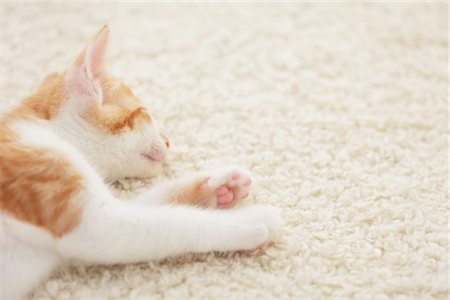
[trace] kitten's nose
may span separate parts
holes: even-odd
[[[169,149],[170,145],[169,139],[163,134],[162,133],[160,134],[163,141],[167,149]]]

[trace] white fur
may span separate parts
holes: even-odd
[[[235,201],[239,201],[247,196],[251,187],[250,185],[246,186],[244,183],[251,179],[250,172],[246,169],[234,166],[227,166],[225,167],[215,168],[215,169],[197,174],[194,174],[190,176],[176,181],[159,184],[138,196],[134,201],[135,204],[152,205],[158,205],[163,204],[165,198],[170,195],[171,191],[175,190],[180,186],[185,186],[191,183],[192,185],[192,179],[205,178],[205,188],[210,189],[216,189],[223,185],[229,186],[233,191],[233,196]],[[240,178],[237,180],[232,180],[231,176],[236,173],[240,173]],[[210,208],[217,208],[212,202]]]
[[[0,236],[1,279],[0,299],[14,299],[22,297],[46,277],[59,263],[73,261],[91,264],[112,264],[142,261],[190,252],[247,250],[254,249],[270,240],[280,227],[280,220],[278,212],[270,206],[255,206],[233,210],[205,210],[181,206],[164,206],[167,190],[158,187],[138,198],[137,203],[161,204],[143,206],[124,202],[114,198],[102,179],[112,180],[126,176],[149,176],[158,166],[143,159],[140,153],[144,150],[154,147],[159,147],[162,142],[155,122],[138,132],[131,132],[116,136],[109,136],[95,129],[79,116],[77,105],[72,104],[79,99],[70,99],[52,122],[40,121],[23,121],[11,125],[23,144],[47,148],[63,153],[66,157],[85,179],[86,187],[74,196],[85,202],[81,222],[73,231],[59,239],[54,239],[44,230],[0,214],[1,219]],[[243,180],[249,178],[247,171],[234,168],[224,168],[208,174],[210,185],[218,186],[229,178],[232,171],[240,171]],[[170,184],[173,189],[185,181],[181,180]]]
[[[75,103],[79,101],[78,99],[73,99],[65,104],[53,122],[55,132],[60,136],[72,143],[77,145],[80,151],[101,176],[103,178],[108,181],[113,181],[125,177],[147,177],[155,175],[160,169],[161,163],[151,163],[139,154],[146,152],[153,150],[166,152],[164,144],[160,136],[156,121],[139,131],[133,131],[118,135],[109,135],[94,128],[90,125],[76,112],[77,108]]]

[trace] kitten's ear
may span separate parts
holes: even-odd
[[[109,36],[109,29],[107,25],[104,25],[100,30],[91,40],[81,54],[80,54],[74,64],[79,67],[85,67],[88,74],[91,78],[97,78],[103,74],[104,68],[104,59],[108,42]]]
[[[102,100],[103,94],[101,86],[102,82],[102,76],[104,72],[104,59],[109,36],[109,29],[106,24],[91,40],[75,61],[74,65],[68,70],[67,85],[68,92],[100,101]]]

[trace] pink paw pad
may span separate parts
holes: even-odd
[[[229,193],[229,189],[225,186],[223,186],[219,187],[216,191],[216,195],[218,196],[222,196],[225,195]]]
[[[230,202],[234,199],[234,195],[232,190],[229,188],[225,186],[220,186],[216,191],[217,204],[219,208],[223,208],[227,207]]]
[[[208,177],[203,180],[202,186],[213,188],[214,192],[215,207],[223,209],[234,207],[237,204],[243,199],[249,196],[249,192],[252,181],[248,171],[232,167],[234,168],[220,169],[218,170]]]

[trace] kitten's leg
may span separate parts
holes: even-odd
[[[69,258],[92,263],[110,264],[141,261],[162,258],[179,254],[195,252],[247,250],[255,249],[268,243],[278,231],[281,223],[278,212],[272,207],[259,205],[233,210],[205,210],[182,206],[166,206],[146,207],[133,205],[114,199],[103,202],[89,201],[89,205],[85,209],[82,222],[73,232],[62,238],[59,242],[59,248],[62,253]]]
[[[136,203],[149,204],[174,204],[189,205],[206,208],[229,208],[233,207],[249,195],[252,182],[250,172],[242,168],[230,166],[198,174],[180,180],[176,180],[153,188],[139,196],[135,201]]]
[[[76,167],[83,177],[83,189],[75,195],[71,202],[82,205],[82,211],[79,222],[73,230],[64,234],[55,241],[58,252],[64,257],[92,263],[116,263],[141,261],[190,252],[249,250],[269,242],[278,231],[281,221],[277,210],[269,206],[254,206],[233,210],[205,210],[182,206],[167,206],[147,207],[131,204],[114,198],[105,184],[81,154],[68,144],[46,131],[35,127],[33,133],[22,132],[22,138],[32,144],[62,151]],[[227,183],[229,176],[225,176]]]
[[[50,239],[47,234],[33,226],[13,219],[0,214],[0,299],[10,300],[17,299],[21,299],[31,290],[40,284],[57,266],[59,259],[57,252],[52,249]]]

